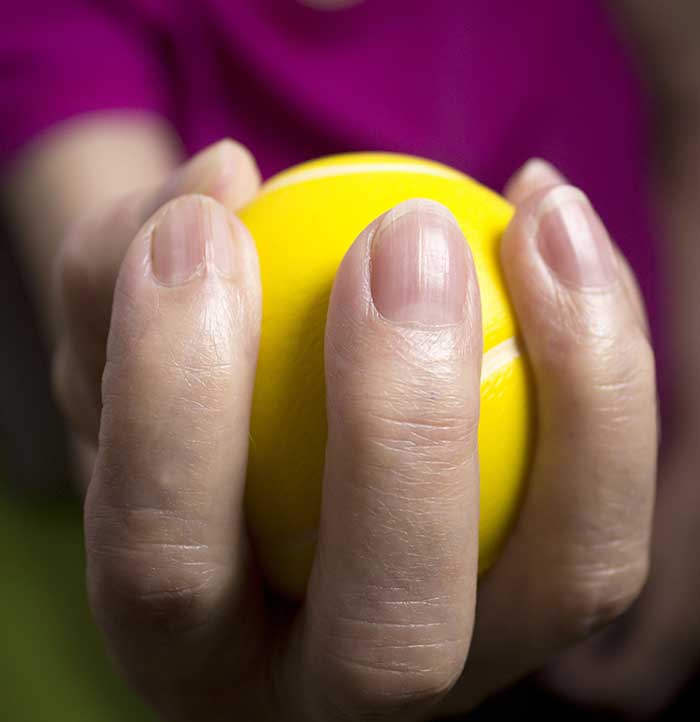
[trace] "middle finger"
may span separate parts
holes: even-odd
[[[348,715],[379,713],[388,718],[410,719],[446,693],[461,672],[470,644],[477,570],[478,492],[477,432],[482,341],[479,292],[471,254],[456,221],[442,205],[418,199],[401,204],[370,226],[347,254],[337,275],[330,303],[326,339],[328,438],[319,541],[307,599],[304,645],[314,689],[324,690],[325,701]]]

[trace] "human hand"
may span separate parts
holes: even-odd
[[[691,431],[696,425],[692,416],[681,414],[662,447],[649,579],[642,593],[631,609],[611,626],[566,652],[549,664],[542,678],[549,688],[580,705],[616,713],[628,719],[650,719],[662,711],[680,690],[700,669],[700,616],[695,608],[700,591],[700,578],[692,551],[700,544],[700,525],[697,520],[697,510],[700,506],[700,488],[697,483],[699,454]],[[519,183],[516,192],[521,199],[542,186],[564,184],[565,180],[548,165],[540,165],[538,173]],[[634,278],[625,261],[619,257],[631,299],[639,299]]]
[[[662,450],[659,474],[659,490],[654,526],[649,580],[640,597],[627,614],[599,634],[556,659],[547,669],[543,679],[548,686],[561,695],[583,706],[605,710],[631,720],[650,720],[665,710],[682,688],[700,671],[700,617],[696,603],[700,595],[700,573],[697,566],[696,551],[700,545],[700,525],[697,514],[700,503],[700,487],[697,480],[700,463],[696,441],[692,438],[667,436]]]
[[[539,440],[528,493],[517,526],[498,565],[500,576],[490,573],[480,582],[474,639],[461,681],[441,709],[454,715],[507,683],[539,668],[557,648],[564,649],[619,616],[634,601],[643,581],[652,510],[658,425],[648,414],[655,412],[654,389],[645,385],[647,409],[640,431],[638,452],[645,455],[645,471],[632,472],[621,459],[607,456],[609,466],[603,473],[595,460],[606,445],[604,416],[600,426],[576,417],[581,401],[574,390],[595,367],[601,375],[597,388],[611,393],[615,385],[602,381],[606,356],[622,382],[618,401],[607,409],[614,426],[624,436],[625,418],[621,405],[617,417],[613,410],[642,378],[632,363],[626,371],[619,364],[623,359],[609,342],[611,330],[629,324],[649,363],[649,332],[644,305],[633,273],[617,246],[608,239],[613,260],[615,293],[626,314],[614,321],[610,303],[612,287],[600,296],[602,288],[551,277],[549,289],[537,274],[527,274],[526,256],[515,256],[517,237],[527,250],[527,236],[537,234],[534,219],[561,193],[566,199],[571,190],[563,176],[549,164],[535,159],[526,165],[508,183],[504,194],[519,209],[502,243],[502,262],[531,361],[538,390]],[[569,234],[579,238],[575,263],[568,266],[576,279],[593,260],[582,219],[573,213],[564,222]],[[581,377],[566,380],[578,348],[582,355]],[[592,431],[588,453],[578,447],[585,427]],[[560,227],[558,250],[563,252],[565,235]],[[559,354],[562,348],[571,352],[567,363]],[[609,554],[629,554],[627,563]],[[586,487],[585,476],[598,482]],[[557,425],[567,419],[568,429]]]
[[[528,493],[517,525],[500,560],[480,582],[476,612],[478,484],[477,433],[481,343],[479,294],[471,258],[459,229],[441,206],[421,200],[403,204],[375,221],[357,239],[338,270],[329,308],[325,342],[328,438],[318,550],[304,605],[297,608],[266,595],[246,536],[242,506],[251,401],[260,321],[260,289],[254,243],[240,222],[215,201],[187,195],[159,210],[135,235],[120,271],[114,297],[103,381],[99,453],[86,499],[85,522],[91,607],[113,653],[134,686],[167,720],[270,719],[312,720],[413,719],[470,708],[485,695],[543,663],[549,655],[610,620],[628,606],[645,580],[655,471],[656,427],[653,361],[644,327],[601,225],[580,192],[566,187],[539,191],[523,200],[502,242],[503,264],[538,387],[539,438]]]
[[[75,477],[81,493],[85,493],[95,460],[101,403],[101,384],[114,289],[118,273],[126,251],[138,230],[161,205],[183,194],[198,193],[217,199],[233,211],[249,202],[256,194],[260,181],[260,174],[250,152],[231,140],[224,140],[205,149],[181,166],[163,183],[153,188],[130,193],[107,208],[88,212],[70,227],[57,249],[54,262],[53,314],[53,384],[54,394],[69,425]]]

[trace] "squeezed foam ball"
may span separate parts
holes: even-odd
[[[281,173],[264,184],[258,197],[238,214],[253,234],[259,253],[263,291],[263,323],[252,414],[246,505],[249,529],[266,578],[272,587],[289,597],[303,597],[314,554],[319,516],[326,432],[323,341],[328,302],[334,276],[345,253],[360,232],[378,216],[403,201],[416,197],[434,199],[452,210],[470,246],[476,266],[482,301],[484,347],[479,435],[480,488],[479,568],[482,573],[494,562],[514,522],[525,483],[533,442],[533,396],[527,365],[518,342],[516,322],[500,270],[498,245],[513,210],[504,199],[457,171],[443,165],[418,158],[391,154],[365,153],[336,156],[306,163]]]

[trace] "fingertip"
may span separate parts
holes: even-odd
[[[538,191],[543,190],[552,186],[566,184],[566,178],[549,162],[540,158],[532,158],[523,165],[508,181],[504,189],[504,196],[512,203],[517,206]]]
[[[139,231],[128,249],[116,282],[106,360],[118,359],[135,348],[136,339],[148,334],[149,344],[167,351],[163,363],[189,351],[211,362],[210,356],[228,346],[235,336],[240,350],[252,364],[258,352],[262,301],[261,285],[256,247],[245,225],[221,204],[207,196],[191,194],[176,198],[159,209]],[[149,361],[156,365],[161,362],[156,355]],[[142,338],[138,348],[145,348]]]
[[[648,339],[638,304],[624,282],[622,267],[606,228],[584,194],[573,186],[563,185],[538,191],[519,207],[504,235],[501,247],[501,258],[504,274],[522,333],[537,375],[538,360],[547,366],[556,363],[555,376],[559,374],[565,359],[576,366],[585,367],[584,359],[601,364],[608,344],[614,344],[618,352],[614,364],[641,370],[642,361],[647,374]],[[547,373],[547,384],[551,385],[552,377]]]
[[[503,237],[500,250],[504,271],[510,282],[525,289],[539,285],[559,286],[572,291],[611,290],[619,285],[619,265],[611,239],[606,228],[585,194],[579,188],[569,185],[558,185],[540,189],[528,197],[517,209]]]
[[[182,165],[173,174],[145,203],[144,218],[152,215],[159,207],[178,196],[188,194],[202,194],[219,201],[231,211],[235,211],[247,204],[256,196],[261,183],[261,174],[253,155],[245,146],[229,138],[225,138],[201,150]]]
[[[470,277],[474,275],[468,261],[469,251],[464,235],[453,214],[443,205],[430,200],[417,198],[401,203],[384,215],[372,240],[370,251],[370,286],[374,306],[384,320],[397,324],[426,327],[462,323],[467,311],[468,292],[474,284]]]
[[[219,174],[213,178],[211,183],[210,194],[225,205],[231,211],[235,211],[243,207],[254,199],[257,194],[262,181],[262,175],[251,151],[243,145],[227,137],[212,147],[212,152],[217,154],[219,169]]]
[[[175,198],[160,208],[142,228],[133,244],[137,249],[131,253],[146,256],[142,260],[150,269],[156,282],[162,286],[180,286],[199,277],[214,276],[230,281],[237,287],[259,291],[259,266],[257,250],[253,239],[246,225],[220,202],[201,194],[189,194]]]
[[[536,213],[539,202],[544,198],[547,190],[540,190],[529,196],[525,201],[515,206],[515,212],[503,234],[499,249],[500,258],[503,272],[509,287],[509,292],[516,302],[520,291],[520,279],[530,276],[537,271],[537,260],[533,245],[536,228]]]
[[[453,213],[443,204],[424,198],[413,198],[398,204],[379,216],[363,230],[345,255],[336,274],[331,300],[331,307],[341,307],[380,322],[425,329],[463,323],[465,319],[474,324],[480,323],[480,299],[478,281],[471,249]]]
[[[215,234],[205,232],[205,226],[219,225],[220,214],[215,213],[205,222],[206,206],[198,196],[185,196],[168,203],[154,225],[150,234],[151,268],[154,278],[159,284],[170,287],[183,285],[200,274],[204,268],[207,244],[213,244]],[[221,229],[217,228],[217,235],[221,233]]]

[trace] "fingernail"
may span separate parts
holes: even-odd
[[[375,306],[382,316],[393,322],[435,325],[456,323],[464,318],[467,288],[467,253],[464,236],[452,215],[442,205],[426,200],[418,199],[399,204],[385,215],[377,228],[371,251],[371,290]]]
[[[206,210],[204,214],[205,232],[209,260],[221,275],[228,277],[232,275],[235,269],[235,258],[236,250],[234,246],[236,242],[233,223],[237,224],[236,232],[240,233],[244,232],[243,224],[234,217],[230,216],[225,207],[218,203],[209,201],[202,204]]]
[[[220,204],[198,196],[190,196],[176,201],[169,206],[154,231],[152,241],[152,265],[154,274],[161,283],[171,286],[184,284],[198,274],[204,266],[205,258],[208,257],[214,267],[223,275],[230,276],[234,268],[233,235],[227,212]]]
[[[548,265],[562,282],[584,287],[608,286],[617,277],[617,271],[614,256],[608,233],[584,194],[577,189],[569,186],[562,186],[555,189],[543,199],[537,223],[537,240],[540,253]]]
[[[203,267],[205,255],[205,239],[202,229],[202,204],[198,198],[184,198],[171,204],[154,230],[152,241],[152,265],[154,274],[161,283],[172,286],[182,284],[189,280]]]

